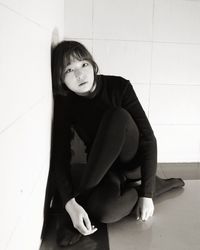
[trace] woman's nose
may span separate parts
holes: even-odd
[[[82,72],[79,70],[75,70],[75,76],[77,79],[81,79],[82,75]]]

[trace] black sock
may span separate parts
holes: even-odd
[[[65,247],[67,246],[72,245],[78,242],[82,236],[82,234],[77,230],[73,227],[71,220],[67,214],[60,214],[58,220],[58,227],[56,233],[56,240],[57,244],[61,247]]]
[[[175,178],[163,179],[157,176],[156,177],[155,193],[155,197],[160,195],[172,189],[177,188],[183,187],[185,185],[184,181],[180,178]]]

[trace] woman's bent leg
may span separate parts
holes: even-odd
[[[132,187],[125,187],[122,191],[120,177],[119,179],[118,174],[113,171],[109,171],[104,178],[100,184],[96,187],[93,190],[88,197],[86,203],[86,209],[90,216],[96,220],[105,223],[112,223],[118,221],[124,217],[130,214],[134,207],[138,199],[138,195],[136,190]]]
[[[114,108],[105,113],[98,129],[96,137],[93,144],[88,158],[88,162],[84,173],[81,181],[80,190],[84,190],[92,188],[99,184],[99,183],[113,164],[118,158],[124,163],[129,161],[134,158],[138,148],[139,138],[139,132],[137,127],[134,121],[130,115],[127,111],[121,108]]]

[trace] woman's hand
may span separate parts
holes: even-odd
[[[149,217],[153,216],[154,210],[154,206],[152,198],[142,197],[140,197],[138,201],[137,207],[136,210],[136,216],[137,220],[142,219],[140,220],[145,221],[149,219]]]
[[[79,205],[74,198],[73,198],[66,203],[65,208],[66,210],[69,214],[71,218],[73,225],[81,234],[86,236],[87,235],[93,234],[98,229],[91,225],[91,223],[87,213],[82,206]]]

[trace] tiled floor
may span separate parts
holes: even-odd
[[[136,221],[135,218],[128,217],[117,223],[108,226],[110,250],[200,250],[200,195],[197,193],[200,189],[200,180],[188,180],[184,189],[178,189],[167,193],[163,195],[155,201],[155,213],[153,218],[146,222]]]
[[[64,249],[75,250],[141,250],[200,250],[200,198],[199,194],[200,186],[200,167],[198,163],[182,164],[168,164],[159,164],[157,174],[161,177],[165,178],[176,177],[181,177],[185,180],[187,180],[184,189],[179,189],[166,193],[155,200],[155,213],[153,218],[146,222],[135,221],[134,216],[129,216],[120,221],[120,222],[108,225],[108,237],[107,236],[107,230],[105,226],[99,227],[98,233],[96,233],[91,237],[84,237],[81,242],[70,248],[64,248]],[[56,246],[55,239],[55,225],[52,224],[47,238],[43,243],[40,250],[56,250],[63,249]],[[109,237],[109,246],[108,243],[108,239]]]

